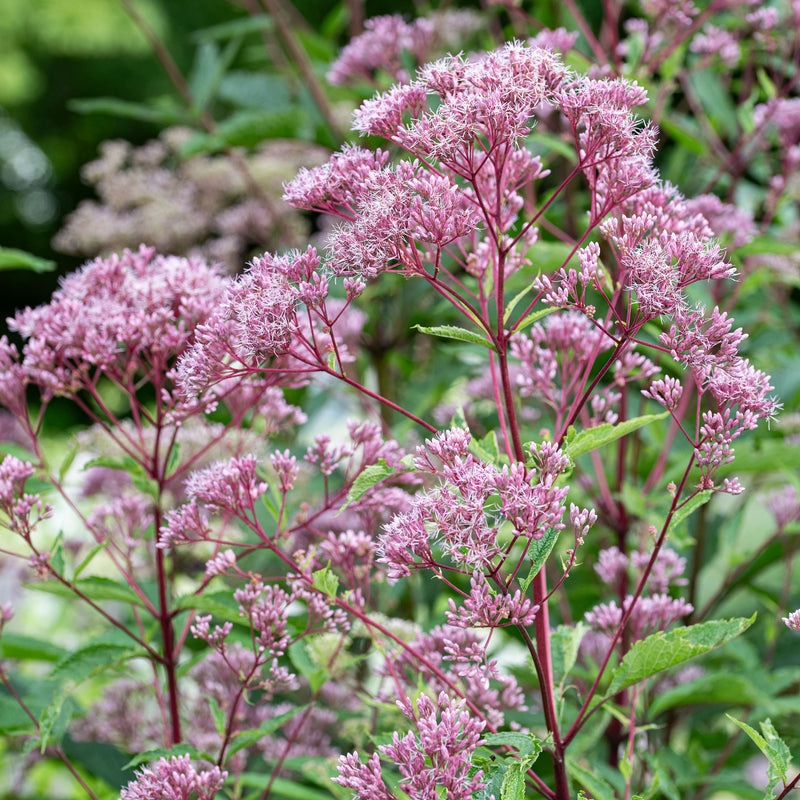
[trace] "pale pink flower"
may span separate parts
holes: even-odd
[[[223,785],[229,774],[215,766],[208,770],[199,772],[191,765],[189,755],[160,759],[154,766],[137,771],[135,780],[129,783],[127,787],[121,790],[121,800],[212,800]]]
[[[789,629],[795,631],[800,632],[800,610],[796,610],[788,615],[788,617],[783,617],[782,620]]]

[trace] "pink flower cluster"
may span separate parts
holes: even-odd
[[[418,736],[411,732],[402,736],[395,731],[391,744],[379,746],[379,751],[398,767],[401,775],[401,786],[411,800],[427,800],[443,790],[449,800],[468,800],[484,785],[482,772],[471,769],[471,755],[480,743],[484,723],[474,718],[466,709],[464,701],[455,702],[442,692],[436,704],[425,695],[418,697],[415,710],[411,699],[398,700],[398,707],[417,726]],[[354,791],[358,800],[394,800],[395,796],[388,788],[381,774],[380,759],[376,752],[364,765],[355,752],[339,758],[339,776],[332,780]]]
[[[54,510],[42,501],[39,494],[28,494],[24,492],[25,482],[36,472],[30,462],[24,462],[12,455],[6,455],[0,463],[0,511],[8,518],[2,524],[29,541],[32,530],[40,521],[51,516]],[[35,519],[30,517],[35,512]]]
[[[189,755],[184,756],[174,756],[169,759],[162,757],[154,766],[138,771],[136,779],[121,791],[121,800],[212,800],[222,787],[229,774],[216,767],[199,772],[192,766]]]
[[[125,385],[135,373],[159,371],[190,344],[196,328],[212,314],[223,295],[226,280],[204,263],[190,259],[157,255],[153,249],[143,247],[137,252],[125,251],[123,255],[96,259],[64,279],[49,304],[19,312],[11,321],[11,327],[25,337],[21,366],[24,381],[38,385],[45,395],[72,395],[92,385],[96,370]],[[4,344],[6,360],[12,355]]]
[[[408,511],[394,516],[379,537],[380,562],[387,565],[390,577],[397,579],[419,569],[437,567],[433,547],[440,548],[454,564],[473,570],[494,570],[502,564],[504,550],[498,534],[506,521],[512,525],[512,536],[532,540],[540,539],[549,528],[562,529],[568,487],[558,486],[556,480],[569,464],[545,443],[537,455],[540,469],[517,463],[499,468],[482,462],[469,451],[471,436],[467,430],[456,428],[440,434],[417,449],[414,465],[417,471],[439,477],[440,483],[429,490],[416,495]]]

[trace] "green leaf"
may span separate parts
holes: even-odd
[[[659,693],[653,700],[648,711],[652,718],[663,712],[672,708],[682,708],[695,704],[709,703],[746,704],[756,703],[763,695],[748,679],[741,675],[727,673],[723,681],[715,672],[698,678],[688,683],[683,683]]]
[[[233,37],[221,54],[218,47],[214,40],[205,40],[201,42],[196,52],[194,65],[189,80],[189,85],[193,100],[193,108],[196,112],[205,109],[215,96],[222,80],[228,68],[238,52],[241,42],[240,37]]]
[[[731,96],[722,83],[718,74],[713,69],[695,70],[688,70],[687,76],[689,83],[701,102],[704,110],[717,131],[730,138],[735,138],[738,133],[738,126],[735,106],[731,100]]]
[[[507,305],[504,312],[503,319],[504,324],[506,324],[513,310],[521,299],[533,289],[533,283],[529,282],[526,287],[517,293]]]
[[[270,15],[266,14],[249,16],[205,28],[193,33],[191,38],[197,42],[214,39],[224,39],[243,35],[249,33],[274,30],[274,21]]]
[[[55,695],[39,717],[38,724],[40,751],[42,755],[52,740],[58,740],[63,733],[71,713],[71,706],[69,702],[69,690],[63,686]]]
[[[732,251],[737,256],[747,256],[761,254],[770,254],[791,255],[796,253],[798,248],[795,242],[782,241],[769,236],[760,236],[741,246]]]
[[[519,762],[513,762],[508,764],[504,778],[501,787],[500,800],[524,800],[525,794],[525,785],[523,765]]]
[[[316,691],[330,678],[330,673],[328,669],[320,665],[310,656],[304,641],[296,641],[289,646],[288,653],[293,666],[304,677],[308,680],[312,691]]]
[[[290,138],[294,137],[303,119],[303,113],[296,108],[281,110],[244,109],[235,113],[217,126],[215,135],[231,146],[253,147],[266,139],[283,138]]]
[[[455,326],[448,325],[429,327],[414,324],[413,328],[425,334],[447,338],[480,345],[491,350],[495,349],[491,342],[487,341],[484,335]]]
[[[362,470],[353,482],[348,493],[346,502],[342,507],[339,514],[352,503],[357,501],[362,497],[374,486],[379,483],[387,477],[395,473],[395,469],[387,465],[384,459],[380,459],[378,463],[369,465]]]
[[[69,451],[59,467],[59,481],[63,483],[66,475],[80,449],[77,440],[73,438]]]
[[[582,455],[616,440],[632,432],[657,420],[665,418],[670,412],[665,412],[658,414],[653,414],[632,418],[616,424],[605,423],[578,433],[571,427],[568,434],[564,450],[567,455],[573,460]]]
[[[500,463],[501,459],[501,455],[495,431],[489,431],[486,436],[479,440],[471,439],[469,447],[470,451],[479,458],[483,462],[496,465]]]
[[[726,716],[746,733],[758,747],[770,763],[769,787],[767,796],[772,797],[772,791],[777,785],[779,779],[786,783],[788,778],[788,772],[791,755],[788,747],[777,733],[769,718],[760,723],[762,734],[760,734],[749,725],[727,714]]]
[[[331,571],[329,562],[324,568],[312,572],[312,580],[315,588],[322,592],[331,599],[335,599],[339,584],[339,578]]]
[[[755,613],[750,619],[738,618],[727,620],[717,620],[686,627],[674,629],[666,632],[660,631],[634,644],[614,673],[607,695],[612,696],[624,688],[678,664],[716,648],[737,636],[752,625],[756,617]]]
[[[750,473],[773,472],[778,468],[788,471],[800,470],[800,448],[793,445],[789,446],[782,440],[757,442],[757,447],[752,441],[745,441],[737,445],[735,461],[721,466],[716,474],[722,478],[734,472],[740,473],[745,472]]]
[[[116,98],[103,97],[87,99],[73,99],[66,104],[70,110],[80,114],[104,114],[116,117],[135,119],[141,121],[154,123],[160,126],[165,126],[186,123],[186,112],[169,99],[159,104],[148,105],[121,100]]]
[[[277,730],[286,722],[291,719],[306,708],[306,706],[301,706],[266,720],[259,728],[245,730],[236,734],[230,747],[226,753],[226,761],[237,752],[259,741]]]
[[[51,594],[61,597],[73,599],[77,596],[75,589],[93,601],[118,601],[133,604],[143,605],[142,601],[136,593],[126,584],[102,576],[92,576],[78,580],[72,581],[70,585],[65,585],[55,580],[24,584],[26,588]]]
[[[229,592],[218,592],[210,594],[198,594],[193,593],[181,596],[176,602],[176,608],[183,610],[193,610],[211,614],[224,620],[242,624],[243,620],[237,604]]]
[[[61,647],[49,641],[40,640],[26,635],[4,632],[0,638],[0,658],[11,659],[18,661],[30,660],[55,662],[64,657],[66,651]]]
[[[0,247],[0,270],[12,270],[16,269],[33,271],[37,273],[42,273],[54,271],[57,262],[47,259],[41,258],[27,252],[17,249],[4,247]]]
[[[582,620],[573,626],[567,625],[561,625],[552,630],[551,637],[552,661],[554,676],[562,685],[564,680],[573,667],[576,661],[580,644],[584,635],[590,629]]]
[[[616,795],[612,786],[603,778],[590,772],[571,759],[567,759],[567,769],[572,778],[579,783],[592,794],[595,800],[616,800]]]
[[[541,569],[552,551],[561,531],[555,528],[548,528],[541,538],[531,540],[528,552],[528,557],[531,561],[531,566],[527,577],[523,583],[522,588],[526,593],[532,581]]]
[[[225,737],[227,725],[227,715],[221,708],[216,699],[211,695],[201,695],[207,699],[217,732],[221,738]]]
[[[50,548],[50,565],[56,574],[63,575],[65,566],[63,550],[63,531],[59,531]]]
[[[288,84],[285,77],[281,75],[260,72],[230,71],[223,79],[219,87],[218,97],[241,108],[254,108],[273,111],[290,109],[291,103],[291,97]]]
[[[21,734],[32,732],[33,723],[31,719],[15,699],[9,695],[4,688],[0,692],[0,733],[5,734]],[[3,638],[6,638],[5,633]]]
[[[544,145],[544,148],[534,148],[536,152],[552,150],[563,156],[573,163],[577,161],[577,152],[574,146],[555,135],[537,130],[528,136],[528,141],[531,143]]]
[[[693,154],[702,156],[709,150],[698,130],[695,130],[693,126],[682,121],[681,115],[663,115],[659,120],[659,128],[684,148]]]
[[[78,576],[91,564],[95,557],[101,550],[105,550],[108,545],[108,538],[106,541],[96,544],[84,557],[82,562],[78,565],[72,578],[73,581],[77,580]]]
[[[535,736],[536,735],[512,731],[508,731],[491,734],[486,734],[483,738],[483,742],[485,746],[495,747],[508,746],[514,747],[522,756],[538,756],[542,749],[542,740]]]
[[[120,632],[116,631],[99,637],[75,651],[68,653],[57,662],[49,674],[50,679],[71,681],[75,684],[81,683],[87,679],[127,660],[141,652],[134,642]]]
[[[543,318],[559,310],[557,307],[547,307],[531,313],[526,316],[515,328],[517,332],[521,331]]]
[[[171,447],[169,452],[165,469],[165,477],[168,478],[172,476],[173,472],[177,467],[180,461],[181,453],[181,444],[176,442]]]
[[[132,758],[124,765],[123,770],[129,770],[139,766],[142,764],[156,761],[162,758],[170,758],[174,756],[179,756],[188,755],[195,759],[207,760],[212,763],[216,760],[213,756],[191,745],[182,743],[174,745],[172,748],[160,748],[154,749],[138,754]]]
[[[707,489],[699,492],[678,508],[671,518],[667,533],[667,537],[674,534],[680,524],[698,508],[706,503],[710,499],[713,494],[713,490]]]
[[[327,791],[322,791],[302,785],[295,780],[280,778],[273,778],[270,773],[264,773],[244,772],[239,777],[239,782],[242,786],[251,787],[263,790],[270,784],[270,798],[286,798],[286,800],[331,800],[331,793]]]
[[[149,476],[142,465],[130,456],[120,457],[98,457],[87,462],[84,466],[84,470],[94,467],[102,467],[120,470],[126,472],[135,488],[157,501],[161,492],[157,481]]]

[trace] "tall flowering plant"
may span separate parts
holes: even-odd
[[[733,458],[735,439],[778,410],[768,378],[738,352],[745,335],[719,308],[705,308],[696,284],[735,278],[705,215],[660,178],[652,163],[657,132],[635,116],[647,93],[632,80],[591,78],[571,71],[553,50],[514,43],[469,59],[450,56],[422,67],[413,79],[365,102],[355,114],[355,131],[385,141],[384,150],[348,145],[322,166],[303,170],[285,188],[285,199],[298,209],[338,219],[324,255],[314,249],[260,257],[237,279],[222,279],[202,264],[156,257],[149,251],[96,262],[66,282],[49,306],[19,314],[13,325],[27,340],[21,355],[3,339],[1,399],[26,430],[36,460],[4,459],[1,506],[41,578],[80,597],[132,641],[114,662],[146,660],[164,729],[139,744],[158,765],[142,770],[121,794],[127,798],[242,796],[256,753],[273,764],[254,795],[269,796],[285,770],[340,753],[328,790],[364,799],[525,797],[526,790],[552,800],[574,797],[576,785],[600,797],[608,784],[584,754],[598,719],[623,796],[653,784],[653,760],[637,756],[638,724],[665,671],[727,642],[753,622],[740,617],[671,628],[694,612],[691,603],[669,593],[684,584],[685,561],[668,544],[679,522],[714,494],[742,492],[736,479],[717,475]],[[33,535],[52,509],[24,491],[26,479],[47,466],[23,391],[30,385],[77,402],[117,450],[94,463],[127,474],[139,499],[83,520],[131,596],[127,616],[114,616],[80,575],[100,550],[71,570]],[[358,353],[372,286],[395,277],[422,282],[443,312],[418,326],[419,336],[454,341],[473,380],[455,413],[410,406],[376,388]],[[320,432],[308,447],[302,465],[288,448],[260,460],[255,436],[301,417],[283,401],[278,386],[300,393],[313,382],[350,389],[363,399],[365,419],[349,422],[344,443]],[[618,597],[572,618],[566,590],[595,536],[615,541],[597,557],[596,574]],[[663,443],[636,493],[660,497],[655,524],[626,499],[647,436]],[[427,576],[439,587],[425,625],[409,625],[402,611]],[[410,452],[391,437],[382,407],[410,421]],[[205,571],[181,587],[182,554],[194,552],[206,562]],[[53,704],[35,721],[43,748],[52,743]],[[528,682],[502,657],[505,648],[524,653]],[[146,553],[158,599],[151,599],[136,560]],[[126,418],[105,399],[109,385],[123,393]],[[223,579],[240,583],[233,596],[208,591]],[[217,446],[230,448],[228,459],[200,461]],[[204,433],[177,447],[196,424]]]

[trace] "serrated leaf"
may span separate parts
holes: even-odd
[[[737,636],[752,625],[756,617],[755,613],[750,619],[738,618],[727,620],[717,620],[663,632],[659,631],[634,644],[614,673],[607,695],[614,695],[622,689],[671,667],[716,648]]]
[[[395,473],[395,469],[387,465],[384,459],[380,459],[378,463],[369,465],[362,470],[353,482],[348,492],[347,499],[340,512],[347,508],[350,504],[359,500],[374,486],[379,483],[387,477]]]
[[[589,628],[584,622],[580,621],[573,626],[561,625],[552,630],[550,639],[551,643],[552,662],[555,679],[561,684],[575,664],[582,639]]]
[[[773,796],[771,790],[775,788],[779,778],[786,784],[791,755],[788,747],[777,733],[769,718],[760,723],[762,735],[750,726],[728,714],[725,715],[747,734],[769,761],[771,766],[771,773],[774,769],[774,774],[770,776],[769,796]]]
[[[339,585],[339,578],[330,570],[330,564],[326,564],[322,569],[312,572],[312,580],[315,588],[321,591],[327,596],[332,599],[336,599],[336,595]]]
[[[418,325],[414,325],[413,328],[425,334],[442,337],[480,345],[491,350],[495,350],[494,346],[482,335],[473,331],[450,325],[436,326],[430,327]]]
[[[40,640],[26,635],[4,632],[0,640],[0,659],[4,658],[19,661],[31,660],[56,662],[65,656],[66,652],[63,648],[49,641]]]
[[[95,640],[73,652],[67,654],[55,664],[48,677],[55,680],[68,680],[77,685],[92,676],[100,673],[132,657],[140,652],[132,641],[124,642],[117,636],[107,635]]]
[[[229,760],[231,756],[243,749],[259,741],[277,730],[286,722],[291,719],[306,708],[306,706],[301,706],[266,720],[259,728],[245,730],[236,734],[230,747],[227,751],[225,761]]]
[[[699,492],[678,508],[671,518],[667,533],[668,538],[686,518],[694,512],[698,508],[706,503],[710,499],[713,494],[713,490],[707,489]]]
[[[56,738],[55,733],[59,719],[67,702],[69,691],[64,687],[56,693],[50,703],[44,710],[40,716],[38,722],[39,741],[40,751],[43,755],[52,739]]]
[[[521,331],[537,322],[541,319],[559,310],[557,307],[548,307],[528,314],[516,327],[515,330],[517,332]]]
[[[513,762],[508,764],[504,778],[501,786],[500,797],[501,800],[524,800],[525,794],[525,784],[523,766],[520,762]]]
[[[74,581],[69,586],[55,580],[24,584],[26,588],[47,593],[66,598],[74,599],[76,594],[72,586],[93,601],[117,601],[141,605],[142,601],[136,593],[127,585],[105,577],[97,576],[92,576]]]
[[[560,532],[557,528],[548,528],[540,539],[532,539],[528,551],[528,557],[532,563],[527,577],[522,584],[523,592],[527,592],[528,588],[535,577],[542,568],[546,560],[551,553],[559,536]]]
[[[41,258],[25,251],[13,248],[0,247],[0,270],[12,270],[16,269],[32,271],[38,273],[44,273],[53,271],[56,266],[56,262],[48,259]]]
[[[612,786],[601,777],[590,772],[569,758],[567,764],[568,773],[579,783],[592,794],[594,800],[616,800],[616,795]]]
[[[156,761],[162,758],[170,758],[174,756],[178,756],[189,755],[194,759],[210,761],[212,764],[216,759],[211,755],[191,745],[182,743],[174,745],[172,748],[160,748],[154,749],[138,754],[132,758],[123,766],[122,770],[129,770],[139,766],[142,764]]]
[[[508,731],[497,733],[484,735],[483,739],[484,745],[494,747],[509,746],[513,747],[522,755],[537,755],[542,749],[542,740],[535,736],[536,735],[512,731]]]
[[[605,423],[595,427],[578,432],[571,428],[564,446],[564,452],[573,460],[582,455],[603,446],[655,421],[665,418],[670,412],[665,412],[658,414],[653,414],[632,418],[616,424]]]
[[[0,693],[0,733],[5,734],[21,734],[31,732],[33,728],[33,721],[14,698],[5,693],[4,687]]]

